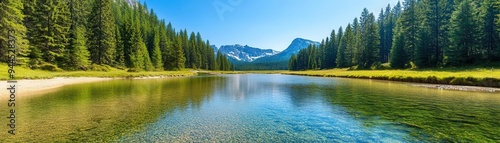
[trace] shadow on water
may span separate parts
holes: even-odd
[[[204,100],[208,100],[213,90],[213,84],[224,77],[210,77],[208,78],[186,78],[143,80],[115,80],[96,83],[74,85],[66,86],[57,91],[40,96],[24,99],[17,102],[17,129],[17,133],[13,136],[5,134],[0,134],[0,142],[12,141],[15,142],[37,142],[41,141],[52,142],[71,142],[112,141],[123,135],[139,132],[146,124],[154,122],[166,113],[170,113],[176,110],[182,111],[188,108],[196,108],[200,107]],[[7,113],[7,109],[1,108],[0,113]],[[7,126],[2,126],[3,132],[8,130]]]

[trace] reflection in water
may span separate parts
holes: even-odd
[[[59,91],[36,97],[19,101],[18,112],[18,119],[17,134],[14,136],[4,134],[0,134],[0,142],[12,141],[27,142],[36,142],[40,141],[57,142],[75,142],[108,141],[117,139],[118,137],[126,134],[140,131],[145,124],[153,122],[158,118],[168,112],[172,112],[175,110],[185,110],[189,108],[196,108],[201,106],[203,101],[209,99],[213,88],[211,82],[223,79],[220,77],[212,77],[208,78],[189,78],[146,80],[116,80],[98,83],[85,84],[68,86]],[[6,113],[6,108],[1,108],[0,112]],[[3,125],[2,130],[8,130]]]
[[[500,96],[496,93],[489,93],[450,91],[414,87],[401,83],[352,79],[307,77],[283,75],[205,75],[186,78],[142,80],[119,80],[68,86],[56,92],[19,101],[18,114],[18,133],[15,137],[0,133],[0,142],[10,141],[29,142],[45,141],[50,142],[81,142],[100,141],[123,142],[226,142],[230,141],[237,142],[449,142],[500,142]],[[6,108],[0,108],[0,112],[7,113]],[[7,132],[7,126],[0,127]]]

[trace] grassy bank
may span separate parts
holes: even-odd
[[[263,70],[261,71],[198,71],[198,73],[203,74],[280,74],[288,71],[282,70]]]
[[[339,69],[323,70],[301,71],[293,71],[283,72],[283,74],[298,75],[310,76],[331,77],[359,78],[364,79],[372,79],[385,80],[398,81],[409,82],[424,83],[439,84],[462,85],[474,86],[495,87],[500,87],[500,69],[496,68],[479,68],[457,69],[436,69],[414,70],[357,70]]]
[[[15,75],[16,79],[47,79],[57,77],[99,77],[122,78],[129,78],[144,77],[161,76],[170,77],[187,76],[196,75],[196,73],[188,70],[176,71],[161,71],[127,72],[126,70],[122,70],[114,68],[110,68],[110,71],[106,72],[100,71],[64,71],[56,72],[52,71],[36,70],[32,70],[28,68],[20,67],[15,67]],[[0,69],[4,69],[0,74],[0,80],[7,80],[9,75],[8,70],[8,66],[5,64],[0,64]]]

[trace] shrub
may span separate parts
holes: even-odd
[[[57,72],[64,71],[55,65],[47,63],[45,63],[39,66],[39,68],[43,70],[51,71],[55,71]]]
[[[141,70],[133,68],[131,68],[126,71],[128,72],[140,72]]]
[[[455,79],[451,80],[449,84],[454,85],[469,85],[466,79],[467,78],[459,77],[457,78],[453,78]]]
[[[88,68],[92,71],[100,71],[107,72],[111,70],[111,67],[107,65],[101,65],[93,64]]]

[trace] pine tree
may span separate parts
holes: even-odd
[[[115,23],[114,18],[112,15],[112,0],[95,0],[92,9],[89,20],[90,25],[88,29],[92,32],[89,36],[88,47],[91,54],[90,58],[93,63],[98,64],[113,64],[114,56],[116,51],[115,27]]]
[[[296,54],[293,54],[290,59],[288,65],[288,69],[291,70],[297,70],[297,58]]]
[[[380,48],[379,52],[380,58],[379,60],[381,63],[384,62],[385,56],[385,49],[388,49],[386,43],[386,15],[390,14],[389,13],[385,13],[383,8],[381,11],[379,15],[378,20],[377,19],[379,29],[378,33],[380,38]]]
[[[0,3],[0,61],[8,62],[8,48],[9,50],[8,43],[9,39],[15,39],[17,56],[16,56],[18,60],[16,64],[25,64],[27,61],[27,57],[29,53],[28,48],[28,41],[26,38],[26,34],[27,30],[23,22],[24,18],[23,9],[23,2],[19,0],[2,0]],[[9,37],[10,34],[14,37]]]
[[[335,68],[336,66],[336,59],[338,48],[337,50],[336,42],[335,42],[337,38],[336,39],[336,34],[335,30],[332,30],[330,37],[330,40],[329,40],[325,42],[326,49],[325,62],[325,67],[323,68]]]
[[[417,44],[418,29],[420,24],[418,21],[417,2],[416,0],[405,0],[403,4],[405,9],[402,13],[400,18],[401,20],[400,24],[401,26],[401,32],[406,34],[405,38],[405,50],[410,61],[413,61],[414,54],[415,48]]]
[[[86,7],[85,3],[79,2],[75,0],[69,0],[69,8],[71,16],[71,25],[70,29],[69,42],[67,53],[65,55],[65,60],[67,63],[63,68],[74,70],[81,69],[85,70],[89,63],[89,58],[90,54],[88,50],[86,45],[87,41],[85,33],[86,30],[85,23],[87,15],[86,11]]]
[[[457,7],[457,8],[453,13],[452,17],[450,21],[450,40],[451,44],[447,51],[446,60],[448,65],[455,66],[466,64],[470,64],[474,62],[474,58],[477,53],[477,47],[478,43],[476,43],[478,39],[477,28],[477,22],[475,12],[475,5],[472,1],[468,0],[463,0]]]
[[[120,28],[118,27],[119,26],[115,27],[115,37],[116,45],[115,59],[113,63],[113,65],[119,68],[123,68],[125,65],[125,50],[124,43],[121,32]]]
[[[153,41],[153,50],[151,55],[151,59],[154,69],[159,70],[161,70],[163,68],[162,53],[161,55],[160,44],[160,34],[158,28],[155,28],[154,32]]]
[[[438,2],[434,0],[423,0],[418,7],[420,11],[424,14],[418,31],[417,32],[417,41],[415,49],[414,62],[415,65],[420,68],[424,68],[434,66],[437,64],[437,57],[433,57],[437,51],[433,49],[438,48],[439,29],[437,19],[437,15],[438,14],[434,13],[437,6]]]
[[[342,38],[342,37],[344,34],[343,27],[341,27],[343,26],[339,27],[338,32],[336,38],[337,38],[335,42],[336,43],[337,51],[339,46],[340,46],[340,42]]]
[[[499,12],[497,8],[495,8],[495,4],[490,0],[485,0],[483,1],[485,2],[481,3],[479,19],[480,29],[480,41],[482,49],[480,50],[485,53],[484,54],[487,61],[500,61],[500,50],[499,45],[500,35],[496,32],[497,27],[495,24],[498,18],[495,16],[500,13]]]
[[[190,62],[192,63],[188,63],[190,68],[200,68],[201,62],[201,58],[200,60],[201,55],[197,46],[195,33],[193,32],[190,33],[188,44],[189,48],[188,48],[191,56],[190,57]]]
[[[30,64],[36,67],[36,65],[46,62],[53,64],[64,64],[64,54],[66,51],[66,47],[68,44],[68,38],[71,20],[67,2],[64,0],[49,0],[45,1],[27,2],[26,15],[30,15],[25,20],[25,24],[28,28],[27,35],[30,45],[30,58],[32,58]]]
[[[361,29],[360,27],[358,18],[355,18],[353,21],[353,36],[354,34],[353,41],[354,45],[353,46],[353,65],[358,65],[360,62],[362,54],[361,43]]]
[[[138,66],[134,63],[136,62],[134,58],[136,57],[135,54],[135,49],[133,48],[134,42],[134,38],[138,38],[135,36],[138,34],[134,27],[134,22],[133,18],[132,9],[127,5],[123,5],[123,24],[120,29],[121,36],[120,36],[122,40],[121,41],[123,44],[123,55],[125,66],[129,68],[138,68]],[[121,52],[118,50],[117,48],[117,52]]]
[[[206,50],[208,65],[208,70],[214,70],[216,69],[215,65],[216,67],[215,53],[214,53],[209,41],[207,40],[206,44],[207,46],[207,52]]]
[[[174,61],[172,62],[174,63],[173,68],[175,70],[180,70],[184,68],[185,66],[186,58],[184,57],[183,48],[183,44],[181,36],[176,36],[175,39],[175,41],[172,52],[173,52]]]
[[[159,48],[161,52],[162,59],[163,65],[163,69],[166,70],[173,70],[174,65],[173,48],[171,38],[168,38],[164,19],[160,22],[159,33]]]
[[[369,13],[367,9],[365,8],[362,14],[361,19],[361,38],[362,46],[361,51],[360,51],[362,55],[358,64],[359,69],[360,68],[369,68],[378,61],[379,61],[380,39],[378,32],[378,27],[375,20],[375,15],[374,17],[373,13]]]
[[[339,35],[339,37],[342,37],[340,41],[339,40],[339,45],[337,55],[336,63],[338,68],[343,68],[348,66],[347,60],[346,56],[347,56],[346,52],[347,46],[347,34],[350,27],[350,25],[348,25],[347,29],[346,27],[346,31],[345,35]]]
[[[353,66],[353,60],[355,48],[355,39],[353,30],[351,24],[348,24],[345,31],[346,31],[343,37],[344,40],[345,38],[345,55],[344,53],[345,61],[345,67],[349,67]]]
[[[405,68],[405,65],[409,62],[407,57],[407,53],[405,47],[405,33],[402,32],[401,20],[398,20],[396,28],[392,46],[391,50],[390,61],[390,66],[393,68],[400,69]]]
[[[397,22],[397,21],[400,17],[403,9],[402,8],[401,2],[399,0],[398,3],[393,7],[392,12],[394,18],[392,19],[394,24],[395,23]]]
[[[390,5],[388,5],[385,10],[384,26],[384,30],[383,43],[380,44],[383,45],[383,49],[381,45],[381,61],[382,63],[386,63],[390,61],[389,60],[390,51],[392,47],[393,38],[395,25],[397,17],[396,14],[396,9],[391,9]],[[397,4],[396,7],[397,8]]]

